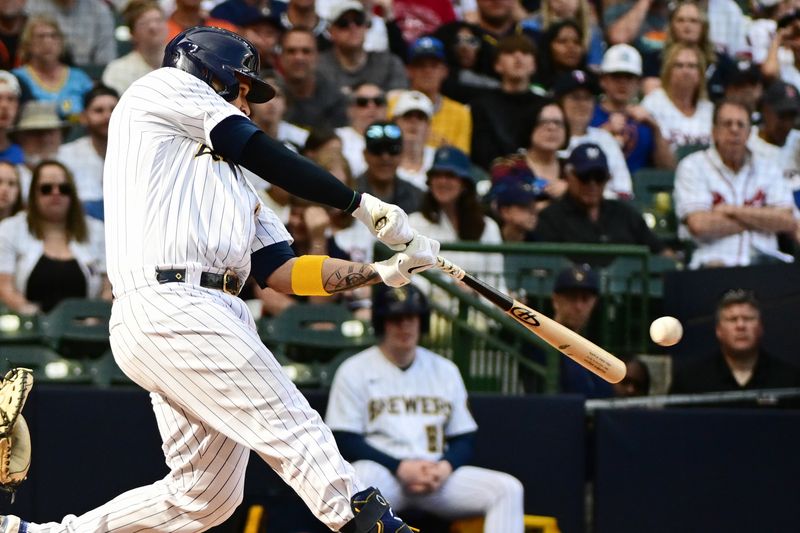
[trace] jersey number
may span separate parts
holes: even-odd
[[[432,453],[442,453],[443,449],[443,436],[440,425],[429,425],[425,427],[428,443],[428,451]]]

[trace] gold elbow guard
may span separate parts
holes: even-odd
[[[303,296],[331,296],[324,288],[322,278],[322,268],[323,262],[330,256],[310,255],[303,255],[298,258],[292,266],[291,279],[292,293]]]

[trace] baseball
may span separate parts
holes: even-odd
[[[681,340],[683,333],[683,328],[680,322],[675,318],[671,316],[663,316],[653,321],[650,326],[650,336],[653,342],[661,346],[672,346],[676,344]]]

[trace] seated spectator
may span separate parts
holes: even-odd
[[[578,333],[584,335],[599,298],[600,289],[598,273],[585,264],[565,269],[559,272],[556,277],[552,294],[552,303],[554,312],[553,319],[557,322]],[[560,393],[579,394],[589,398],[601,398],[613,396],[613,386],[568,357],[559,356]]]
[[[471,103],[473,130],[480,133],[472,138],[471,160],[486,170],[495,158],[515,152],[519,147],[519,141],[522,131],[528,127],[528,117],[531,111],[543,103],[543,97],[532,90],[531,81],[536,69],[535,50],[533,45],[527,37],[520,35],[513,35],[500,41],[496,47],[495,69],[501,79],[501,88],[487,91]]]
[[[123,19],[130,32],[132,49],[129,53],[108,63],[102,74],[102,80],[104,84],[116,90],[118,94],[122,94],[134,81],[155,69],[160,67],[163,60],[165,44],[167,40],[166,16],[156,0],[132,0],[126,6],[122,14]]]
[[[346,108],[346,97],[329,78],[317,72],[318,56],[315,37],[310,31],[298,28],[286,30],[281,39],[280,65],[284,78],[284,87],[287,105],[286,120],[304,128],[323,127],[335,128],[347,125]]]
[[[22,211],[0,223],[0,301],[13,311],[26,314],[47,313],[61,300],[70,297],[111,299],[110,284],[105,274],[105,257],[104,232],[102,223],[84,217],[80,201],[77,196],[74,181],[68,170],[60,163],[51,160],[42,162],[34,168],[27,210]]]
[[[746,41],[749,45],[750,56],[754,64],[761,66],[767,59],[768,54],[778,32],[778,22],[788,16],[787,22],[794,16],[794,2],[790,0],[770,1],[758,1],[751,12],[752,20],[747,30]],[[789,50],[783,49],[779,53],[782,57],[779,62],[792,62],[792,55]]]
[[[759,110],[762,121],[759,126],[753,127],[747,145],[755,157],[763,161],[773,161],[783,172],[784,178],[788,180],[794,199],[795,206],[800,208],[800,131],[793,129],[800,114],[800,94],[794,86],[777,79],[767,89],[760,102]]]
[[[266,75],[270,74],[277,68],[278,44],[284,29],[278,15],[272,13],[266,14],[253,7],[250,12],[241,17],[235,24],[239,27],[239,34],[251,42],[258,51],[260,60],[261,74]],[[272,2],[273,6],[279,2]]]
[[[0,161],[0,221],[7,219],[22,210],[23,204],[21,190],[20,178],[17,166],[7,161]]]
[[[57,22],[48,15],[38,15],[30,18],[22,34],[20,44],[20,54],[22,65],[12,71],[20,80],[22,87],[23,101],[30,99],[41,101],[55,102],[59,114],[62,118],[76,122],[83,108],[83,96],[92,88],[93,83],[89,76],[81,69],[69,66],[61,60],[64,50],[64,36]]]
[[[56,159],[67,167],[74,178],[78,196],[82,203],[87,215],[103,221],[103,174],[106,150],[108,142],[108,127],[111,114],[119,100],[117,92],[112,88],[99,84],[85,95],[80,121],[88,134],[59,147]]]
[[[407,70],[411,89],[422,92],[433,103],[433,112],[427,144],[434,148],[445,144],[454,146],[467,153],[470,149],[472,130],[472,119],[468,107],[445,96],[441,92],[442,84],[449,72],[445,61],[444,46],[441,41],[433,37],[426,36],[415,41],[410,48]],[[392,100],[389,107],[390,114],[396,101]]]
[[[566,190],[566,183],[562,174],[562,163],[558,156],[560,151],[566,149],[569,136],[569,131],[564,112],[560,104],[554,101],[546,101],[543,105],[535,109],[531,117],[527,130],[520,140],[520,145],[528,148],[495,160],[490,169],[493,184],[498,185],[502,182],[511,180],[525,183],[536,189],[543,189],[549,198],[560,198]],[[493,194],[489,193],[488,199],[491,203]]]
[[[18,47],[20,36],[27,21],[28,15],[25,1],[17,1],[15,2],[4,2],[1,7],[2,11],[2,16],[0,16],[0,69],[9,70],[19,66],[19,60]]]
[[[379,121],[371,124],[366,128],[364,157],[367,164],[365,172],[356,179],[356,190],[368,193],[386,202],[397,205],[409,214],[419,210],[423,191],[410,183],[398,177],[397,172],[402,152],[403,140],[401,129],[394,122]]]
[[[391,11],[406,43],[412,43],[423,36],[430,34],[443,25],[457,20],[457,3],[450,0],[392,0],[391,3],[383,3],[382,11]],[[370,0],[370,4],[377,3]]]
[[[366,162],[364,158],[364,149],[365,145],[364,132],[369,124],[386,117],[387,103],[386,96],[382,89],[373,83],[362,83],[352,88],[349,97],[349,103],[347,109],[347,114],[349,121],[349,126],[337,128],[336,133],[342,141],[342,151],[347,160],[354,175],[361,175],[366,169]]]
[[[418,91],[405,91],[400,94],[391,112],[391,117],[401,129],[403,136],[403,148],[397,172],[399,177],[413,184],[418,188],[423,190],[427,190],[427,172],[433,162],[435,149],[427,145],[434,108],[433,103],[422,93]]]
[[[535,240],[533,233],[537,225],[539,212],[549,203],[551,198],[542,188],[537,189],[529,183],[509,181],[496,184],[491,192],[503,241],[504,242],[529,242]]]
[[[650,395],[651,383],[651,375],[648,367],[639,357],[634,357],[625,361],[626,367],[626,376],[620,381],[612,386],[615,397],[623,398],[638,397]]]
[[[114,17],[113,10],[108,3],[101,0],[27,0],[27,11],[33,18],[42,15],[53,17],[63,32],[62,37],[70,63],[82,66],[97,65],[105,65],[117,57],[117,49],[114,37]]]
[[[743,60],[737,62],[719,63],[714,71],[720,73],[709,81],[709,93],[716,92],[718,96],[712,96],[713,101],[717,101],[722,97],[741,101],[751,109],[753,125],[758,123],[762,120],[758,110],[765,88],[765,81],[758,66],[749,61]],[[718,86],[711,85],[715,78],[720,82]]]
[[[608,187],[604,187],[606,198],[619,198],[626,199],[632,197],[632,185],[630,173],[619,143],[606,130],[590,126],[596,103],[596,96],[600,92],[594,75],[580,70],[562,74],[557,80],[553,88],[554,95],[562,106],[569,129],[570,136],[567,150],[562,155],[566,156],[578,146],[588,143],[594,143],[600,147],[609,165],[611,180]]]
[[[175,9],[169,16],[167,20],[167,41],[171,40],[184,30],[197,26],[212,26],[229,30],[234,32],[238,32],[238,28],[234,25],[224,20],[211,17],[203,10],[200,0],[175,0]]]
[[[789,363],[766,352],[761,343],[764,333],[759,302],[752,291],[741,289],[728,290],[720,299],[715,314],[715,331],[719,349],[711,356],[676,369],[670,389],[670,394],[682,394],[776,388],[800,387],[800,369]]]
[[[601,243],[616,244],[635,244],[648,246],[652,253],[670,254],[661,241],[650,231],[640,213],[628,203],[604,198],[603,191],[610,179],[608,162],[602,149],[596,144],[586,143],[576,147],[569,156],[565,169],[568,191],[559,199],[554,201],[540,213],[539,220],[535,233],[537,240],[551,242]],[[580,261],[602,265],[609,260],[596,258],[580,258]]]
[[[341,140],[336,134],[334,130],[327,128],[315,128],[310,131],[303,148],[301,154],[317,163],[324,155],[331,154],[342,154],[342,144]]]
[[[22,105],[19,121],[12,132],[13,139],[19,143],[24,155],[24,164],[19,167],[22,184],[23,197],[28,198],[31,179],[31,172],[41,161],[56,158],[59,149],[68,131],[68,124],[59,118],[54,102],[30,101]]]
[[[602,32],[595,19],[593,9],[587,0],[578,0],[566,2],[555,0],[546,0],[541,3],[541,8],[536,14],[523,20],[522,26],[536,35],[539,48],[543,48],[542,43],[542,34],[548,30],[554,23],[569,19],[575,20],[580,28],[580,32],[583,37],[583,47],[587,52],[587,64],[591,67],[597,67],[602,60],[605,47]]]
[[[719,56],[710,39],[708,18],[699,5],[693,0],[680,0],[670,12],[667,27],[667,35],[663,50],[650,50],[643,57],[643,73],[644,77],[643,86],[644,93],[648,94],[653,90],[661,86],[661,82],[659,78],[662,67],[663,54],[671,45],[678,43],[698,47],[702,52],[707,69],[704,75],[708,78],[715,72],[718,59],[727,65],[732,62],[730,58],[724,54]]]
[[[587,70],[587,64],[586,57],[587,51],[584,47],[582,30],[576,21],[569,19],[551,24],[542,37],[539,52],[539,64],[534,81],[539,86],[545,88],[552,87],[555,82],[561,75],[577,70]]]
[[[6,161],[16,165],[24,163],[24,154],[21,147],[10,139],[10,134],[16,120],[19,109],[19,102],[21,94],[21,90],[19,82],[15,76],[7,71],[0,70],[0,161]]]
[[[674,154],[680,146],[692,145],[708,145],[710,141],[713,105],[706,97],[707,90],[704,81],[704,75],[706,68],[704,57],[700,49],[693,45],[677,43],[665,51],[661,74],[661,87],[654,90],[644,98],[641,104],[655,119],[661,130],[662,136],[666,139]]]
[[[456,148],[445,146],[436,150],[433,163],[428,172],[428,191],[424,194],[419,211],[408,216],[411,226],[424,235],[442,242],[452,242],[469,241],[487,244],[502,244],[502,237],[497,223],[492,219],[484,215],[481,203],[475,188],[475,181],[472,176],[468,156]],[[479,273],[492,283],[492,276],[497,277],[502,283],[503,259],[502,254],[492,253],[448,252],[448,258],[469,272]]]
[[[325,421],[332,430],[343,456],[352,463],[357,476],[364,483],[379,486],[384,495],[398,511],[410,508],[429,512],[448,518],[481,515],[485,518],[483,532],[523,533],[523,487],[517,479],[507,474],[467,465],[473,452],[476,424],[467,407],[467,393],[458,369],[451,361],[420,346],[420,338],[429,328],[430,308],[422,292],[411,284],[399,288],[377,287],[373,302],[373,322],[379,344],[349,358],[336,371],[330,394]],[[379,381],[381,386],[370,385]]]
[[[285,3],[285,7],[280,14],[280,21],[284,31],[299,29],[304,29],[310,31],[314,37],[319,51],[328,50],[331,46],[329,31],[329,22],[318,14],[316,8],[317,1],[311,0],[289,0]],[[280,4],[280,2],[271,2],[274,4]]]
[[[333,6],[330,15],[331,23],[329,29],[332,48],[321,53],[319,57],[319,72],[333,81],[335,85],[341,89],[352,87],[359,83],[370,82],[377,84],[384,91],[407,88],[408,82],[402,61],[390,52],[368,52],[364,47],[367,19],[362,3],[357,0],[343,0]]]
[[[715,48],[721,54],[736,58],[749,52],[746,41],[746,31],[750,21],[743,13],[739,4],[734,0],[708,0],[704,7],[708,15],[709,25],[709,38]]]
[[[721,100],[714,110],[712,134],[714,145],[706,150],[689,155],[677,167],[674,193],[676,214],[687,229],[697,247],[692,254],[690,268],[718,266],[744,266],[762,262],[791,261],[791,256],[787,257],[778,250],[777,234],[782,232],[793,233],[797,227],[792,213],[793,199],[787,182],[775,162],[761,159],[747,150],[747,141],[750,134],[750,112],[743,104],[737,101]]]
[[[272,77],[261,78],[275,90],[275,96],[270,100],[264,103],[249,103],[251,112],[250,119],[267,134],[289,146],[295,151],[299,152],[305,145],[309,135],[309,131],[284,120],[287,108],[286,98],[282,83],[278,78]]]
[[[641,85],[642,63],[641,57],[636,49],[626,43],[612,46],[605,54],[601,68],[600,84],[604,92],[595,108],[590,125],[608,131],[617,141],[622,149],[626,163],[631,174],[643,168],[674,168],[675,160],[669,145],[661,134],[661,130],[654,117],[645,109],[637,103]]]
[[[493,61],[494,46],[483,39],[483,32],[477,27],[467,22],[456,21],[441,27],[435,32],[435,36],[443,42],[445,49],[448,74],[442,85],[442,93],[447,96],[461,103],[469,105],[475,97],[480,95],[484,90],[498,88],[500,84],[492,67]]]

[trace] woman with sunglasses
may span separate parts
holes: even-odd
[[[110,286],[105,275],[104,232],[102,223],[84,216],[83,210],[77,195],[73,178],[64,165],[54,160],[47,160],[38,164],[33,171],[27,210],[22,211],[0,223],[0,302],[16,312],[27,314],[49,311],[64,298],[111,298]]]
[[[21,210],[23,206],[19,171],[16,166],[7,161],[0,161],[0,221],[1,221],[14,215]]]

